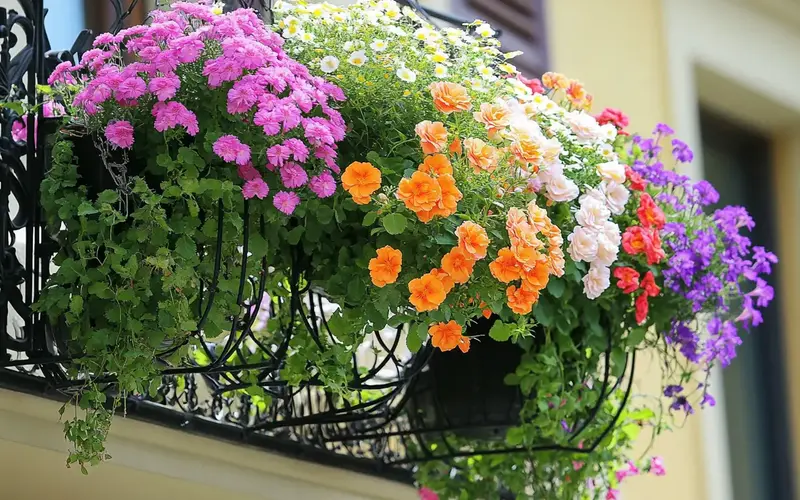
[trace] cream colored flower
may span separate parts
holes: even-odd
[[[575,217],[579,225],[602,230],[606,221],[608,220],[611,214],[605,203],[599,201],[592,197],[584,199]]]
[[[600,296],[610,285],[610,271],[608,267],[593,263],[592,262],[589,272],[582,279],[584,286],[584,293],[588,299],[593,300]]]
[[[402,80],[408,83],[412,83],[416,81],[417,76],[415,72],[405,67],[401,67],[396,71],[396,75]]]
[[[314,38],[314,34],[309,32],[303,32],[299,37],[301,41],[308,43],[313,42]]]
[[[566,114],[566,120],[573,132],[577,137],[579,142],[586,143],[593,142],[599,139],[601,132],[600,127],[594,117],[584,112],[571,112]]]
[[[490,24],[485,22],[479,21],[480,23],[475,30],[477,34],[484,38],[488,38],[493,36],[497,33],[492,28]]]
[[[326,73],[332,73],[338,69],[340,63],[338,59],[334,56],[324,56],[320,62],[320,70]]]
[[[385,40],[379,39],[375,39],[370,45],[370,47],[373,51],[378,52],[382,52],[386,50],[388,46]]]
[[[624,212],[625,206],[628,201],[630,194],[627,188],[623,184],[619,184],[615,182],[603,181],[600,186],[600,190],[604,193],[607,205],[613,214],[619,215]]]
[[[437,64],[434,69],[434,75],[438,78],[446,78],[448,75],[448,69],[445,65]]]
[[[625,182],[625,173],[624,166],[614,161],[601,163],[596,166],[597,172],[604,180],[612,181],[621,184]]]
[[[598,234],[597,231],[584,227],[578,226],[568,237],[569,245],[567,250],[573,261],[578,262],[582,261],[586,262],[590,262],[594,261],[597,255],[598,247],[597,238]]]
[[[351,53],[348,59],[348,62],[353,65],[359,67],[363,66],[368,60],[368,59],[364,51],[356,51]]]
[[[419,28],[415,31],[413,35],[415,39],[419,40],[424,41],[429,39],[432,33],[430,29],[426,28],[422,27],[424,28]]]
[[[546,186],[546,191],[548,196],[552,201],[559,202],[563,202],[570,201],[578,197],[579,193],[579,188],[574,182],[563,175],[561,175],[550,179]]]
[[[215,3],[214,3],[211,9],[212,13],[216,15],[220,15],[223,14],[225,5],[223,2],[217,2]]]
[[[603,233],[599,233],[597,236],[597,251],[594,263],[600,264],[604,266],[610,266],[617,260],[618,250],[618,245],[616,245]]]

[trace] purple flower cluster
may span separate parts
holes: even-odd
[[[210,6],[177,1],[169,11],[156,10],[151,15],[151,24],[124,29],[116,35],[104,34],[97,37],[93,48],[85,53],[77,67],[68,62],[60,64],[49,79],[52,86],[81,83],[83,88],[74,96],[73,104],[85,112],[89,123],[102,126],[106,138],[113,146],[126,149],[134,147],[136,129],[143,121],[163,133],[184,133],[194,137],[200,134],[199,112],[223,96],[226,104],[220,112],[225,113],[226,134],[213,140],[213,150],[222,162],[233,164],[244,182],[244,198],[264,198],[270,193],[269,184],[279,190],[272,199],[276,208],[289,215],[294,211],[305,189],[319,197],[328,197],[335,191],[336,183],[330,172],[338,173],[337,144],[345,136],[345,122],[332,103],[346,99],[341,89],[321,78],[312,76],[306,67],[287,56],[283,50],[281,37],[267,28],[254,11],[243,8],[227,14],[215,14]],[[126,63],[124,57],[127,53],[135,62]]]
[[[635,160],[631,168],[651,185],[656,200],[665,206],[668,220],[661,233],[668,259],[661,272],[665,288],[684,301],[681,311],[692,312],[672,319],[669,329],[663,332],[667,341],[676,347],[685,358],[708,369],[716,363],[727,366],[736,355],[736,347],[741,344],[740,329],[747,330],[763,322],[760,310],[768,305],[775,293],[762,277],[771,273],[771,265],[777,263],[777,257],[760,246],[753,247],[749,238],[739,231],[753,229],[754,221],[743,207],[728,206],[706,215],[704,208],[719,202],[719,195],[707,181],[692,182],[689,177],[666,168],[661,160],[661,140],[674,132],[664,124],[657,126],[653,138],[634,137],[630,153]],[[664,395],[673,399],[671,408],[689,413],[694,411],[681,386],[671,385],[665,388]],[[676,162],[689,162],[694,157],[691,149],[679,139],[672,139],[672,156]],[[703,388],[701,406],[714,404],[713,397]]]

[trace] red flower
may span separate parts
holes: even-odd
[[[629,119],[627,115],[620,110],[612,108],[605,108],[600,114],[595,117],[600,126],[607,123],[611,123],[620,131],[629,125]]]
[[[657,229],[651,229],[647,231],[649,243],[645,248],[645,252],[648,264],[653,265],[658,263],[666,257],[664,250],[663,250],[659,234]]]
[[[647,294],[643,293],[637,297],[635,301],[635,305],[636,311],[635,316],[637,324],[641,325],[646,321],[649,309],[648,298]]]
[[[630,185],[631,189],[638,191],[643,191],[645,188],[647,183],[646,182],[641,175],[634,171],[631,167],[626,165],[625,168],[625,173]]]
[[[650,243],[650,239],[647,231],[642,226],[632,226],[627,228],[622,237],[622,245],[625,252],[630,255],[636,255],[645,252]]]
[[[662,249],[660,237],[656,229],[647,229],[641,226],[632,226],[627,228],[625,232],[622,236],[622,246],[624,251],[630,255],[636,255],[641,253],[645,253],[649,265],[655,264],[661,261],[665,256],[664,250]]]
[[[648,271],[644,276],[641,281],[641,287],[644,291],[647,296],[653,297],[657,296],[660,292],[660,288],[656,285],[652,271]]]
[[[521,75],[518,75],[518,79],[534,93],[544,94],[545,90],[540,80],[538,79],[528,79]]]
[[[613,276],[618,279],[617,285],[624,293],[629,294],[635,292],[639,287],[639,280],[640,274],[634,269],[630,267],[617,267],[613,272]]]
[[[647,193],[642,193],[640,200],[640,205],[637,212],[640,223],[646,228],[654,227],[660,229],[666,224],[664,212],[656,204],[652,197]]]

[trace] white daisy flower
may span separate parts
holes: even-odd
[[[355,42],[353,41],[348,41],[343,45],[343,49],[346,51],[351,51],[353,50],[355,46]]]
[[[426,41],[431,35],[431,30],[423,27],[424,28],[419,28],[415,31],[413,36],[418,40]]]
[[[364,51],[356,51],[349,55],[348,62],[353,65],[360,67],[364,65],[368,60],[368,59]]]
[[[217,2],[215,3],[214,3],[211,10],[213,14],[218,15],[219,15],[223,14],[225,5],[223,2]]]
[[[437,63],[441,63],[446,61],[448,59],[448,55],[445,53],[441,51],[437,51],[432,55],[432,60]]]
[[[438,78],[446,78],[448,74],[448,69],[445,65],[437,64],[434,69],[434,75]]]
[[[320,62],[320,70],[326,73],[331,73],[337,70],[339,66],[340,62],[336,57],[332,56],[324,56]]]
[[[288,24],[286,28],[285,27],[281,35],[285,38],[294,38],[302,35],[304,31],[303,31],[298,23]]]
[[[377,52],[381,52],[385,51],[387,47],[387,43],[384,40],[380,39],[375,39],[370,45],[373,51]]]
[[[314,39],[314,34],[309,32],[303,32],[300,36],[301,41],[306,42],[312,42]]]
[[[488,38],[493,36],[497,33],[491,27],[489,23],[481,22],[476,28],[476,33],[484,38]]]
[[[402,80],[409,83],[412,83],[416,81],[417,76],[415,72],[405,67],[402,67],[397,70],[396,75]]]

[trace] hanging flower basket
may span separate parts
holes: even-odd
[[[468,353],[455,350],[444,352],[438,350],[431,356],[427,369],[421,372],[411,389],[412,394],[408,412],[412,420],[420,419],[419,427],[425,429],[445,429],[460,436],[481,439],[505,439],[507,429],[518,424],[523,402],[523,396],[518,386],[508,384],[505,379],[519,365],[524,352],[520,346],[510,342],[498,342],[488,337],[490,329],[496,318],[487,319],[481,318],[466,329],[466,335],[472,339]]]

